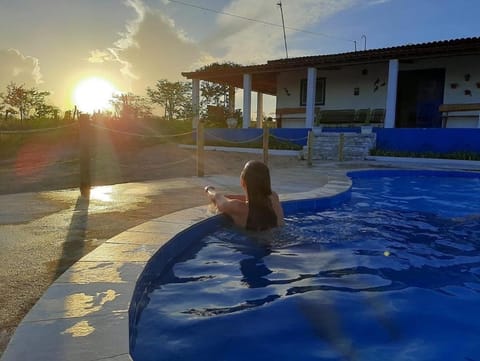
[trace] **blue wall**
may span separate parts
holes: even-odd
[[[307,144],[307,140],[308,134],[309,129],[303,128],[274,128],[270,130],[270,134],[280,140],[285,141],[289,141],[296,144],[303,146]]]
[[[422,152],[444,153],[465,152],[469,152],[480,153],[480,129],[476,128],[430,128],[426,129],[408,128],[395,128],[391,129],[381,128],[373,128],[377,135],[377,140],[376,145],[377,149],[385,151]]]
[[[261,142],[263,132],[262,129],[252,128],[248,128],[244,129],[240,128],[204,128],[205,141],[212,141],[237,142],[246,142],[258,140]]]
[[[248,128],[244,129],[238,128],[231,129],[225,128],[205,128],[205,141],[216,141],[233,142],[232,147],[237,143],[252,141],[262,142],[263,129],[257,128]],[[307,139],[308,129],[304,128],[273,128],[269,130],[271,135],[282,141],[288,141],[302,146],[307,144]]]
[[[374,127],[373,130],[377,135],[376,149],[386,151],[413,152],[423,153],[429,152],[442,154],[460,152],[467,152],[480,153],[480,128],[474,128],[387,128],[380,128]],[[231,142],[232,147],[243,142],[254,141],[262,142],[262,129],[254,128],[241,129],[239,128],[232,129],[222,128],[205,128],[205,140]],[[269,133],[280,140],[289,141],[302,146],[306,145],[307,139],[308,129],[304,128],[272,128]],[[323,131],[330,132],[334,131],[341,132],[359,132],[361,128],[355,127],[350,128],[324,128]]]

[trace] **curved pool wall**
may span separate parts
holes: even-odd
[[[219,228],[230,225],[228,219],[221,215],[216,215],[191,226],[176,235],[155,253],[146,265],[137,282],[129,309],[129,346],[131,351],[135,344],[135,325],[140,312],[143,308],[145,300],[145,291],[152,279],[156,278],[164,270],[171,265],[175,258],[181,254],[186,248],[194,242]],[[336,185],[337,191],[334,195],[325,195],[325,190],[318,189],[316,194],[312,192],[299,193],[294,195],[295,199],[281,201],[286,216],[303,211],[319,211],[334,207],[350,199],[352,186],[352,179],[358,178],[400,176],[418,176],[480,178],[480,173],[464,171],[422,170],[399,169],[387,170],[359,170],[347,172],[350,182],[345,183],[341,182]],[[339,190],[338,185],[343,185],[343,189]]]
[[[147,263],[137,282],[129,308],[129,342],[130,350],[134,347],[136,338],[135,327],[139,313],[144,307],[146,301],[145,296],[151,282],[159,276],[166,268],[170,267],[177,257],[195,242],[218,229],[231,225],[231,222],[224,216],[220,214],[199,222],[178,233],[160,248]],[[348,200],[351,195],[351,181],[327,185],[317,191],[302,193],[297,193],[295,196],[310,194],[311,198],[303,198],[299,199],[282,201],[282,207],[286,216],[300,212],[314,210],[322,210],[332,208]],[[337,190],[336,194],[328,196],[323,195],[332,186]],[[344,189],[339,191],[339,186]]]
[[[154,255],[158,253],[159,249],[169,250],[172,254],[178,251],[172,246],[184,242],[180,239],[200,223],[204,230],[218,226],[222,220],[221,216],[212,216],[207,205],[177,211],[151,220],[129,229],[109,239],[79,260],[53,282],[16,328],[15,332],[1,357],[1,361],[35,361],[39,360],[60,361],[131,361],[129,345],[129,318],[132,300],[138,287],[137,282]],[[348,191],[351,186],[351,179],[345,176],[345,171],[327,167],[305,170],[307,176],[300,182],[295,182],[298,176],[298,170],[279,171],[277,175],[282,181],[276,188],[288,212],[314,206],[314,199],[334,196]],[[216,176],[189,180],[191,185],[201,187],[206,182],[222,187],[235,189],[238,185],[238,177],[220,177]],[[327,183],[316,182],[317,176],[322,178],[328,176]]]
[[[111,238],[81,259],[59,277],[47,290],[21,322],[2,356],[1,361],[33,360],[70,361],[101,360],[106,361],[131,361],[129,350],[129,317],[132,301],[136,296],[137,282],[154,255],[174,238],[178,238],[192,227],[203,221],[207,222],[204,227],[210,226],[222,221],[221,217],[208,215],[207,206],[201,206],[172,213],[149,221],[127,230]],[[328,184],[318,187],[312,182],[288,183],[288,179],[295,179],[296,175],[288,174],[286,186],[279,193],[287,213],[316,206],[317,199],[326,198],[343,193],[346,201],[352,183],[351,178],[345,177],[346,171],[333,171],[329,167],[325,169],[313,169],[313,174],[329,174]],[[367,175],[382,174],[406,171],[372,170]],[[462,176],[480,176],[480,172],[471,174],[461,171],[452,172]],[[441,176],[451,172],[442,170],[433,172]],[[356,171],[348,176],[361,175],[363,171]],[[331,198],[324,201],[328,202],[336,200]],[[238,184],[235,177],[232,184]]]

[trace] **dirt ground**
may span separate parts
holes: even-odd
[[[0,189],[1,209],[8,207],[7,201],[11,197],[19,202],[32,202],[18,206],[35,207],[36,197],[47,191],[71,189],[72,197],[61,200],[50,200],[52,211],[38,216],[35,221],[0,223],[0,266],[0,357],[18,324],[56,277],[84,255],[108,239],[125,230],[154,218],[182,209],[205,204],[206,199],[201,189],[184,187],[174,187],[159,194],[149,195],[146,200],[139,200],[135,207],[120,210],[112,208],[88,215],[88,222],[77,216],[84,206],[78,192],[79,178],[78,150],[75,145],[68,146],[41,142],[26,145],[27,149],[20,149],[14,156],[0,161]],[[146,146],[130,145],[122,149],[108,144],[102,144],[92,160],[92,186],[196,176],[195,150],[180,148],[174,144],[162,144]],[[250,159],[262,159],[262,155],[256,154],[207,151],[205,155],[205,175],[223,174],[228,175],[238,175],[245,162]],[[270,156],[268,165],[272,168],[287,168],[300,162],[296,156]],[[22,242],[9,242],[20,238]],[[128,193],[128,186],[123,190]]]

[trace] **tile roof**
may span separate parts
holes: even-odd
[[[473,37],[471,38],[466,38],[405,45],[393,47],[374,49],[362,51],[325,55],[309,56],[285,59],[271,60],[266,63],[270,65],[288,65],[297,64],[302,65],[346,62],[375,61],[394,59],[409,59],[425,57],[439,57],[455,55],[480,54],[480,37]]]
[[[231,85],[239,88],[243,88],[243,74],[253,74],[252,90],[272,95],[276,95],[276,76],[279,72],[312,66],[317,68],[370,63],[375,62],[385,62],[391,59],[396,59],[405,61],[426,58],[448,57],[454,55],[465,55],[480,54],[480,37],[465,38],[406,45],[352,52],[333,54],[309,56],[271,60],[264,64],[243,66],[229,68],[225,67],[207,69],[190,72],[183,72],[182,75],[189,79],[198,79]]]

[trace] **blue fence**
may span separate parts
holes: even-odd
[[[205,128],[205,141],[221,141],[233,143],[239,143],[259,140],[261,141],[263,133],[263,129],[259,128],[248,128],[244,129],[236,128],[231,129],[225,128]],[[288,141],[302,146],[306,145],[307,141],[308,129],[304,128],[273,128],[269,130],[271,135],[281,141]]]
[[[274,128],[270,130],[270,134],[280,140],[289,141],[298,145],[303,146],[307,144],[307,140],[308,134],[309,129],[303,128]]]
[[[390,129],[382,128],[373,128],[377,135],[376,149],[384,151],[415,152],[422,153],[429,152],[443,154],[459,152],[467,152],[480,153],[480,129],[476,128],[431,128],[427,129],[407,128],[394,128]]]
[[[262,129],[250,128],[243,129],[241,128],[234,128],[230,129],[226,128],[205,128],[204,131],[205,141],[220,141],[236,143],[247,142],[256,140],[261,139],[263,133]]]
[[[442,154],[460,152],[465,152],[480,153],[480,129],[476,128],[427,128],[380,128],[374,127],[373,131],[377,133],[376,149],[384,151],[426,153],[428,152]],[[239,143],[251,141],[261,141],[263,129],[258,128],[236,129],[218,128],[205,128],[205,139],[208,141],[221,141],[235,143]],[[269,130],[272,136],[284,141],[289,141],[302,146],[306,145],[308,132],[308,128],[273,128]],[[353,127],[351,128],[323,128],[322,132],[360,132],[360,127]]]

